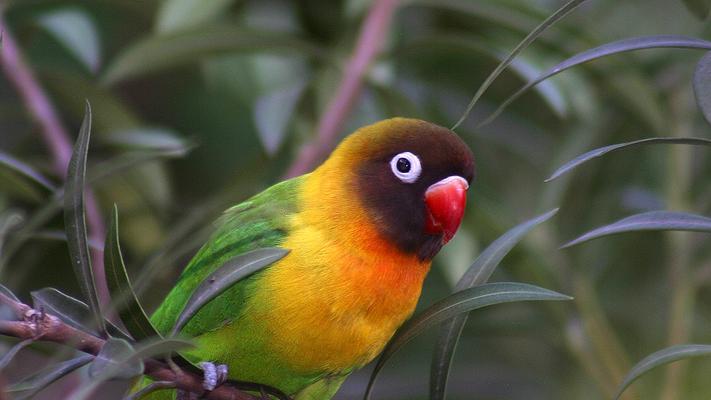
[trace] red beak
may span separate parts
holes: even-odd
[[[466,204],[466,193],[468,189],[468,184],[466,180],[459,176],[450,176],[430,186],[425,193],[425,202],[427,206],[428,212],[425,229],[426,233],[435,235],[439,234],[443,235],[443,244],[446,244],[455,234],[461,223]]]

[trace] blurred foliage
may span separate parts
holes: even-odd
[[[603,238],[562,251],[557,247],[589,230],[640,212],[663,209],[711,216],[711,164],[707,147],[649,146],[605,156],[549,183],[542,183],[558,166],[593,148],[655,136],[709,138],[709,127],[693,96],[708,104],[707,63],[695,65],[704,53],[695,50],[659,49],[617,55],[575,68],[544,82],[515,102],[490,125],[477,125],[523,84],[568,57],[601,44],[634,36],[672,34],[711,39],[707,0],[591,0],[549,30],[517,58],[511,68],[499,77],[458,131],[477,157],[478,174],[462,230],[437,259],[423,292],[421,307],[449,294],[477,251],[517,224],[552,208],[561,207],[556,217],[531,232],[504,260],[492,279],[528,282],[575,296],[568,304],[513,304],[470,315],[453,362],[448,399],[609,399],[635,362],[670,344],[668,332],[685,327],[688,343],[711,343],[711,255],[708,234],[643,232]],[[92,101],[94,124],[87,179],[97,193],[107,221],[113,202],[121,208],[121,245],[139,297],[149,310],[158,304],[222,210],[278,181],[302,144],[314,137],[316,123],[330,100],[370,2],[361,0],[211,0],[18,0],[6,2],[5,19],[71,133],[79,131],[86,99]],[[563,2],[550,0],[410,0],[399,9],[385,48],[368,75],[367,84],[341,134],[380,119],[396,115],[417,117],[452,127],[483,80],[518,42]],[[65,244],[47,233],[62,231],[61,201],[43,184],[7,168],[0,168],[0,280],[26,301],[29,292],[49,285],[79,296]],[[52,174],[48,152],[11,84],[0,78],[0,154],[32,167],[60,187],[60,180]],[[382,372],[373,398],[425,399],[435,330],[405,346]],[[687,372],[674,399],[706,399],[711,391],[711,360],[681,361]],[[656,369],[629,388],[629,398],[656,399],[668,393],[665,369]],[[32,346],[4,372],[11,381],[34,370],[31,360],[51,356],[47,348]],[[369,376],[366,371],[352,375],[338,395],[340,399],[360,399]],[[56,398],[50,388],[39,396]]]

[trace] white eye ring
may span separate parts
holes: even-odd
[[[419,178],[422,169],[419,158],[414,154],[410,152],[402,152],[393,157],[390,162],[391,169],[394,175],[403,182],[408,183],[413,183]],[[410,166],[408,168],[404,166]]]

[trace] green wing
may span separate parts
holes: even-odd
[[[181,275],[176,285],[152,316],[152,322],[161,333],[168,333],[196,287],[210,274],[230,259],[242,253],[260,248],[280,246],[287,234],[289,217],[298,211],[298,194],[305,175],[276,184],[263,192],[244,202],[227,210],[223,216],[217,223],[217,230],[191,261]],[[245,298],[250,294],[261,274],[257,273],[239,282],[206,305],[197,313],[183,329],[182,333],[192,336],[197,336],[220,327],[227,322],[237,319],[242,311]]]

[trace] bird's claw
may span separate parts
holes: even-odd
[[[211,362],[202,362],[198,364],[204,370],[204,375],[203,388],[208,391],[212,391],[223,383],[227,380],[228,369],[227,365],[222,364],[216,365]]]

